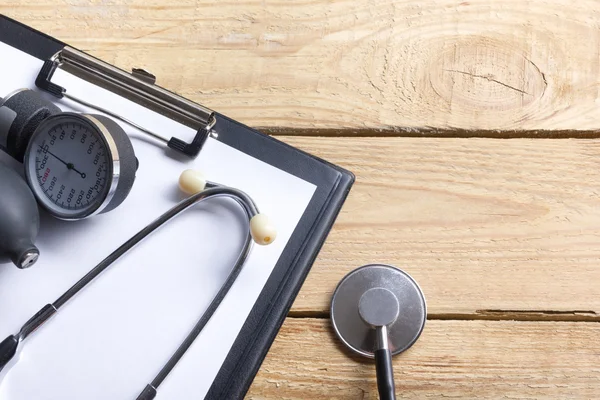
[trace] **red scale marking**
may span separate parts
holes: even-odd
[[[42,183],[45,183],[49,176],[51,172],[51,169],[49,168],[47,168],[42,179]]]

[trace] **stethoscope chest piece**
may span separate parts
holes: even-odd
[[[405,272],[389,265],[372,264],[361,267],[347,274],[338,285],[333,295],[331,306],[331,318],[334,329],[341,341],[356,353],[376,360],[379,391],[381,399],[395,399],[391,357],[408,349],[416,342],[424,328],[427,313],[424,295],[415,281]]]
[[[374,264],[361,267],[346,275],[338,285],[334,293],[331,305],[331,319],[335,330],[340,339],[352,350],[364,356],[373,358],[376,338],[375,331],[364,319],[365,313],[370,312],[373,318],[389,319],[394,317],[386,314],[398,313],[393,322],[387,326],[389,347],[393,356],[406,350],[414,344],[420,335],[424,327],[426,319],[426,305],[424,295],[415,281],[406,273],[391,266]]]

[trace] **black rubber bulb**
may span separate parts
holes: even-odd
[[[24,179],[19,176],[14,170],[0,163],[0,264],[11,262],[22,269],[32,266],[37,260],[39,256],[39,251],[34,243],[39,231],[39,213],[37,204],[33,194]]]

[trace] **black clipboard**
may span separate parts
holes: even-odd
[[[230,399],[243,398],[287,315],[354,182],[353,174],[343,169],[279,141],[229,118],[217,113],[218,130],[226,133],[221,140],[225,144],[311,183],[317,188],[306,210],[237,337],[209,390],[206,399]],[[41,60],[48,60],[64,48],[66,44],[23,24],[0,14],[0,41]]]

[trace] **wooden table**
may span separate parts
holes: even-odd
[[[121,67],[143,67],[157,75],[159,84],[355,172],[358,180],[331,234],[247,396],[251,399],[377,399],[373,364],[347,353],[333,336],[328,311],[330,295],[341,277],[359,265],[375,262],[390,263],[405,269],[421,284],[429,304],[428,322],[420,342],[394,361],[398,395],[408,398],[600,398],[600,243],[600,96],[600,3],[590,0],[451,1],[447,0],[213,1],[185,0],[5,0],[0,11]]]

